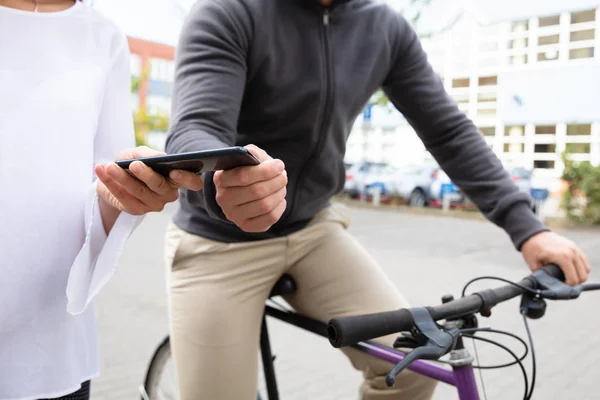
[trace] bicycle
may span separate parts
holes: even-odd
[[[268,400],[278,400],[279,396],[266,319],[266,315],[328,339],[334,348],[349,346],[394,365],[386,377],[386,384],[390,387],[394,386],[396,376],[406,368],[456,388],[460,400],[479,400],[479,395],[474,370],[473,357],[464,346],[463,338],[469,338],[497,345],[512,355],[515,361],[494,367],[501,368],[518,364],[523,372],[525,387],[524,399],[530,399],[535,385],[535,354],[533,350],[533,340],[527,324],[527,318],[536,319],[543,317],[546,309],[546,300],[567,300],[577,298],[583,291],[600,290],[600,284],[586,284],[572,287],[564,283],[561,269],[555,265],[549,265],[534,272],[517,283],[502,278],[487,276],[476,278],[467,283],[463,289],[462,297],[456,300],[450,295],[443,296],[441,305],[433,307],[419,307],[379,313],[331,319],[326,323],[301,315],[274,302],[273,297],[293,293],[297,287],[291,275],[284,274],[274,286],[265,306],[260,337],[260,346]],[[489,318],[493,306],[521,295],[520,310],[527,330],[533,363],[533,377],[530,388],[527,374],[522,362],[528,353],[528,346],[521,338],[508,332],[479,327],[476,313]],[[171,358],[169,337],[167,336],[153,354],[140,392],[143,400],[177,399],[179,397],[163,397],[162,377]],[[525,346],[525,354],[519,357],[507,347],[492,340],[477,336],[476,332],[487,332],[507,335],[517,339]],[[464,295],[470,283],[484,279],[500,280],[508,285]],[[396,333],[400,334],[392,348],[373,341],[374,338]],[[440,359],[449,354],[447,361]],[[401,347],[412,351],[399,350]]]

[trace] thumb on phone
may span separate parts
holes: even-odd
[[[245,146],[246,149],[257,158],[261,162],[272,160],[272,157],[268,155],[265,151],[255,145],[251,144]]]

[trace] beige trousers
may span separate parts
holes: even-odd
[[[170,330],[176,372],[182,400],[255,400],[257,391],[259,333],[265,301],[273,285],[284,272],[290,273],[297,282],[297,292],[285,299],[296,311],[322,321],[336,317],[392,310],[407,307],[407,303],[373,258],[347,231],[349,220],[347,207],[334,204],[317,215],[306,228],[289,236],[270,240],[232,244],[217,242],[184,232],[171,223],[167,232],[166,249],[166,263],[168,267]],[[349,348],[343,350],[355,368],[364,372],[364,378],[359,399],[422,400],[431,398],[435,387],[435,381],[407,370],[398,376],[394,389],[387,388],[384,378],[392,365]],[[391,346],[397,335],[377,339]]]

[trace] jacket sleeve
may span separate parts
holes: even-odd
[[[222,0],[200,0],[193,7],[182,28],[176,55],[176,69],[173,96],[171,125],[166,144],[167,154],[205,150],[226,147],[235,145],[238,119],[246,81],[246,61],[251,33],[250,19],[241,2]],[[205,185],[199,193],[189,195],[200,196],[199,201],[211,217],[229,223],[215,200],[215,190],[212,172],[204,175]]]
[[[504,229],[510,237],[514,246],[519,250],[526,240],[537,233],[548,230],[532,211],[529,195],[521,193],[504,168],[501,162],[485,141],[482,135],[471,120],[459,108],[455,101],[446,93],[441,80],[433,70],[414,30],[403,17],[399,15],[393,42],[395,56],[389,73],[382,86],[384,91],[396,108],[400,111],[415,130],[427,149],[452,180],[491,222]]]

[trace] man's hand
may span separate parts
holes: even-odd
[[[216,188],[216,200],[228,219],[246,232],[265,232],[279,220],[286,208],[286,195],[287,175],[284,164],[281,160],[274,160],[264,151],[253,145],[249,145],[245,147],[262,162],[258,165],[240,167],[225,171],[217,171],[214,175],[214,181]]]
[[[524,243],[521,249],[524,258],[532,271],[539,269],[545,265],[550,264],[555,264],[559,266],[565,275],[566,283],[572,286],[582,283],[586,281],[591,270],[589,264],[588,260],[584,253],[570,240],[552,232],[543,232],[533,236]]]
[[[131,164],[129,168],[135,177],[131,175],[114,163],[106,165],[99,164],[95,166],[94,170],[99,179],[97,186],[97,191],[101,204],[101,210],[110,213],[106,206],[109,206],[118,212],[124,211],[130,214],[139,215],[155,211],[162,211],[166,203],[173,202],[178,199],[178,190],[180,186],[193,190],[200,190],[203,186],[203,181],[200,176],[191,172],[177,170],[171,172],[171,179],[166,179],[141,162],[137,161]],[[156,151],[145,146],[125,150],[117,156],[117,160],[164,155],[165,153]],[[104,218],[106,228],[107,222]]]

